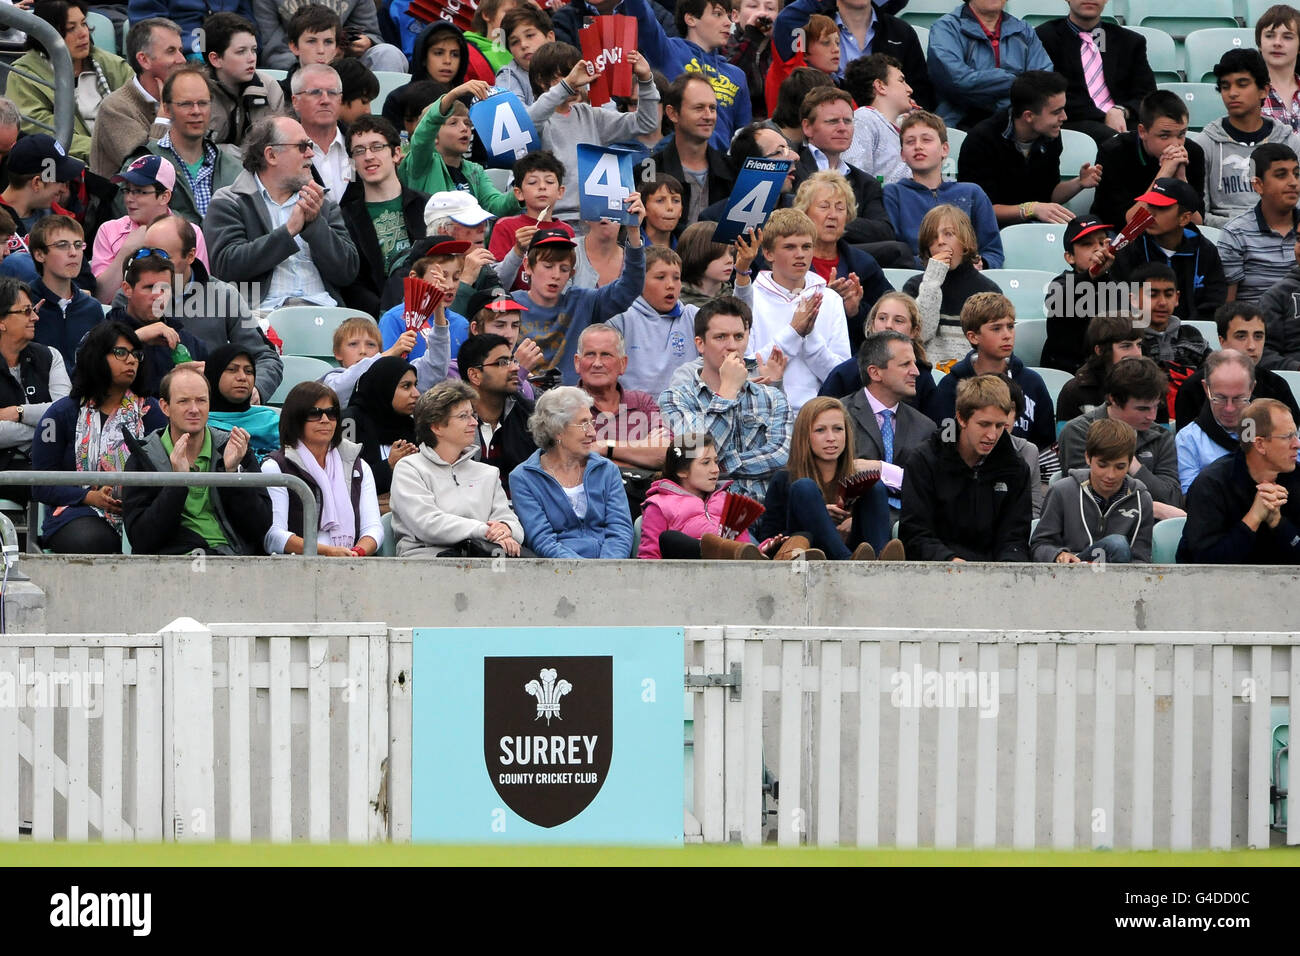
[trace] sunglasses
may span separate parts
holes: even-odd
[[[144,247],[140,249],[131,257],[132,261],[138,260],[152,256],[155,256],[163,259],[170,260],[170,256],[166,250],[155,248]]]
[[[313,407],[306,411],[306,420],[310,422],[315,422],[323,420],[327,418],[332,421],[337,421],[340,415],[340,411],[338,407]]]
[[[129,356],[133,358],[138,362],[143,362],[146,353],[141,349],[132,349],[118,346],[110,349],[109,352],[114,358],[125,361]]]

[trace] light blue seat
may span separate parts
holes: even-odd
[[[1015,330],[1016,334],[1014,354],[1025,364],[1035,368],[1041,361],[1043,349],[1047,340],[1046,320],[1039,318],[1016,322]]]
[[[1061,181],[1077,178],[1081,166],[1086,163],[1091,164],[1095,162],[1097,151],[1096,141],[1086,134],[1075,130],[1063,129],[1061,133],[1062,151],[1059,168]]]
[[[997,284],[1005,295],[1011,300],[1016,310],[1017,321],[1043,318],[1045,314],[1044,306],[1045,288],[1056,274],[1041,270],[1006,268],[1004,269],[987,269],[982,272],[984,276]]]
[[[1217,246],[1222,236],[1222,229],[1218,227],[1213,227],[1201,225],[1196,228],[1207,240]]]
[[[283,351],[285,355],[311,356],[332,363],[334,359],[333,332],[344,320],[362,314],[353,309],[338,307],[306,306],[288,306],[272,311],[267,317],[268,325],[273,328],[284,344]]]
[[[374,71],[379,84],[379,95],[371,104],[371,109],[374,114],[380,113],[387,98],[393,91],[409,83],[411,79],[411,74],[392,71]]]
[[[113,21],[102,13],[92,10],[87,14],[86,21],[91,33],[94,47],[116,55],[118,51],[118,45]]]
[[[1126,25],[1126,28],[1142,35],[1147,40],[1147,58],[1158,85],[1163,87],[1166,82],[1182,82],[1182,77],[1173,36],[1158,27],[1143,27]]]
[[[939,18],[955,9],[959,5],[953,0],[910,0],[907,6],[898,14],[902,19],[914,27],[922,27],[927,29]]]
[[[485,172],[489,180],[499,192],[510,193],[513,182],[513,173],[511,169],[495,168],[485,168]]]
[[[965,132],[951,127],[947,132],[947,137],[949,149],[949,155],[944,161],[941,168],[942,177],[946,181],[957,181],[957,164],[961,148],[966,136]]]
[[[277,69],[263,68],[259,67],[258,72],[268,78],[278,82],[287,78],[287,71]]]
[[[1037,223],[1018,223],[1003,228],[1000,233],[1005,255],[1005,268],[1022,270],[1033,269],[1057,274],[1065,268],[1063,239],[1065,224]]]
[[[1152,564],[1177,564],[1176,555],[1186,521],[1186,517],[1175,517],[1156,522],[1153,528],[1152,553]]]
[[[317,381],[334,367],[328,363],[312,357],[289,354],[284,354],[282,360],[284,369],[282,381],[268,403],[273,406],[282,406],[293,386],[306,381]]]
[[[1192,326],[1201,332],[1202,336],[1210,346],[1212,350],[1219,350],[1220,348],[1217,325],[1214,321],[1204,320],[1185,320],[1183,324]]]
[[[927,27],[913,25],[913,29],[916,34],[923,53],[928,53],[928,37],[929,31]]]
[[[383,515],[381,521],[384,539],[380,548],[379,555],[387,557],[396,557],[396,543],[392,523],[392,514],[390,512]]]
[[[1183,83],[1163,83],[1161,88],[1175,93],[1184,99],[1189,113],[1189,129],[1193,131],[1201,130],[1210,123],[1226,114],[1220,94],[1214,84],[1185,82]]]
[[[1180,0],[1176,3],[1171,3],[1166,0],[1129,0],[1127,22],[1142,26],[1157,26],[1176,38],[1185,37],[1200,29],[1225,27],[1234,28],[1239,26],[1233,13],[1231,5],[1223,0]]]
[[[1039,374],[1048,390],[1054,409],[1062,388],[1074,377],[1068,373],[1057,369],[1034,366],[1033,370]]]
[[[1058,0],[1015,0],[1014,5],[1008,8],[1008,12],[1025,21],[1035,28],[1050,20],[1059,19],[1068,12]],[[1116,10],[1108,8],[1101,19],[1114,23],[1119,23]]]
[[[1083,216],[1090,213],[1095,194],[1095,188],[1089,187],[1082,190],[1064,204],[1069,210],[1077,216]]]
[[[886,268],[882,270],[887,280],[894,289],[898,290],[902,290],[905,282],[913,276],[920,275],[916,270],[910,269]]]
[[[1298,402],[1300,402],[1300,371],[1279,370],[1275,370],[1276,374],[1286,380]]]
[[[1238,28],[1213,28],[1196,30],[1188,35],[1184,42],[1186,61],[1186,77],[1189,82],[1214,83],[1213,68],[1225,52],[1234,48],[1255,49],[1254,30]]]
[[[643,516],[638,515],[633,525],[634,533],[634,538],[631,550],[631,557],[636,558],[639,553],[639,548],[641,541]]]

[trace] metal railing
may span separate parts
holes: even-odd
[[[87,478],[96,474],[104,476],[104,482],[115,486],[148,487],[272,488],[282,486],[300,497],[303,508],[303,552],[305,556],[316,556],[319,514],[315,496],[304,480],[296,476],[281,474],[211,472],[76,472],[54,471],[0,471],[0,485],[57,486],[88,487]],[[35,529],[29,529],[29,535],[35,534]]]
[[[26,122],[49,131],[66,150],[70,146],[74,127],[74,82],[72,61],[63,37],[51,24],[27,11],[7,3],[0,3],[0,26],[22,30],[42,46],[51,62],[53,70],[53,83],[1,61],[0,66],[6,73],[16,74],[32,82],[53,89],[54,127],[25,116]]]

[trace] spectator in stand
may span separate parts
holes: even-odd
[[[1032,70],[1017,77],[1010,87],[1010,105],[971,128],[963,143],[958,162],[958,180],[978,184],[991,201],[1000,226],[1027,221],[1067,223],[1075,214],[1063,205],[1084,189],[1096,187],[1103,177],[1100,165],[1083,163],[1076,177],[1062,181],[1060,132],[1067,115],[1065,110],[1066,82],[1059,74]],[[1005,0],[986,0],[999,5]],[[931,63],[936,54],[931,46]]]
[[[524,530],[506,495],[497,469],[476,459],[478,433],[473,404],[478,394],[464,381],[445,381],[421,396],[413,412],[420,451],[403,459],[394,472],[392,497],[393,531],[397,539],[397,555],[404,557],[482,556],[494,553],[520,557]]]
[[[517,369],[519,362],[513,355],[510,341],[501,335],[482,333],[468,339],[458,352],[457,364],[460,377],[477,390],[474,408],[478,424],[478,450],[474,457],[498,468],[506,493],[511,495],[510,478],[513,471],[537,449],[528,422],[534,410],[534,403],[520,394],[520,380]]]
[[[1084,132],[1101,144],[1118,133],[1125,133],[1137,119],[1141,101],[1156,89],[1156,82],[1147,58],[1145,37],[1110,22],[1101,21],[1107,0],[1074,0],[1069,6],[1068,16],[1041,24],[1035,31],[1054,67],[1068,81],[1065,128]]]
[[[91,171],[102,177],[111,177],[119,170],[127,157],[132,155],[147,142],[165,132],[165,123],[161,129],[155,126],[163,84],[170,72],[185,62],[180,27],[174,21],[158,16],[133,21],[126,35],[126,60],[134,70],[134,78],[107,95],[99,105],[91,138],[89,165]]]
[[[914,409],[921,410],[927,407],[929,399],[936,387],[930,363],[920,339],[921,331],[921,315],[915,300],[905,292],[891,291],[881,296],[868,313],[864,328],[865,338],[869,338],[874,332],[893,331],[907,336],[912,343],[918,372],[914,395],[904,397],[904,401]],[[860,363],[861,347],[856,354],[831,372],[818,394],[843,400],[864,387]]]
[[[326,557],[365,557],[379,552],[384,535],[374,479],[369,465],[361,458],[362,446],[344,438],[340,424],[341,414],[337,394],[318,382],[300,382],[289,393],[279,416],[277,450],[262,462],[263,473],[293,475],[305,481],[317,500],[319,520],[317,554]],[[304,554],[304,518],[301,500],[286,488],[268,488],[273,519],[264,539],[264,550],[269,554]]]
[[[1280,143],[1290,148],[1293,154],[1300,150],[1300,140],[1287,123],[1275,122],[1262,115],[1262,105],[1268,90],[1268,70],[1258,50],[1236,48],[1226,51],[1213,70],[1227,115],[1209,124],[1194,138],[1206,156],[1204,199],[1204,224],[1222,229],[1234,217],[1251,209],[1254,194],[1249,159],[1255,148],[1265,143]]]
[[[281,448],[282,410],[252,402],[255,393],[256,368],[253,356],[239,344],[227,344],[214,349],[205,360],[203,371],[210,385],[209,421],[216,427],[229,431],[237,426],[249,433],[249,447],[259,461]]]
[[[135,554],[180,554],[193,553],[244,555],[260,553],[273,516],[267,489],[241,486],[223,488],[171,486],[126,486],[123,504],[125,531]],[[126,464],[127,472],[157,472],[258,473],[257,459],[248,448],[248,436],[239,427],[229,432],[208,427],[208,381],[195,369],[189,366],[173,370],[161,379],[160,391],[162,412],[169,418],[169,425],[138,443],[124,432],[123,437],[132,453]]]
[[[380,88],[378,80],[374,73],[359,60],[344,57],[333,65],[338,75],[341,89],[341,103],[339,113],[339,122],[345,133],[362,116],[372,115],[371,103],[379,97]]]
[[[238,152],[249,129],[255,121],[286,112],[288,108],[282,89],[273,79],[257,71],[258,43],[255,26],[247,19],[235,12],[217,12],[202,21],[203,56],[211,77],[212,116],[210,129],[216,144]]]
[[[1091,411],[1066,422],[1059,436],[1059,456],[1063,470],[1068,474],[1087,465],[1086,447],[1091,439],[1091,429],[1097,421],[1113,420],[1125,423],[1136,431],[1135,449],[1129,457],[1127,474],[1141,481],[1154,500],[1156,520],[1180,516],[1183,502],[1178,471],[1178,461],[1173,432],[1156,426],[1157,414],[1162,405],[1168,384],[1167,377],[1151,359],[1139,357],[1122,361],[1112,367],[1105,380],[1106,401]]]
[[[1300,164],[1294,151],[1283,144],[1266,143],[1251,153],[1252,187],[1260,198],[1253,208],[1230,220],[1224,227],[1219,241],[1229,300],[1256,301],[1285,277],[1292,263],[1292,251],[1300,240],[1300,210],[1296,207],[1300,194]]]
[[[103,306],[93,297],[78,287],[75,281],[81,270],[85,248],[83,228],[73,218],[54,214],[38,221],[27,239],[40,277],[31,287],[40,312],[35,340],[56,350],[65,368],[74,369],[79,344],[89,330],[104,320]]]
[[[939,102],[936,111],[950,127],[971,131],[980,122],[1007,109],[1009,98],[1014,104],[1014,81],[1028,72],[1053,70],[1053,65],[1038,36],[1029,24],[1005,12],[1006,0],[969,0],[932,24],[927,45],[927,68]],[[1019,117],[1022,110],[1016,109],[1012,115]],[[1061,94],[1066,84],[1061,81]]]
[[[106,320],[122,321],[134,329],[144,346],[145,356],[137,383],[139,394],[156,397],[160,392],[162,378],[176,366],[195,367],[206,358],[209,350],[205,343],[185,328],[178,317],[168,314],[167,301],[173,297],[176,272],[174,263],[158,249],[149,248],[141,250],[128,266],[122,285],[122,304],[114,306],[105,316]],[[204,418],[207,413],[207,400],[205,396]]]
[[[416,452],[412,413],[418,397],[415,368],[403,358],[386,356],[377,359],[357,381],[348,407],[343,410],[344,432],[353,436],[362,447],[359,455],[371,470],[382,513],[388,510],[392,470],[403,457]]]
[[[83,342],[68,395],[52,403],[40,421],[43,438],[31,447],[32,468],[39,471],[122,472],[130,452],[123,435],[128,434],[138,442],[168,424],[156,400],[141,398],[133,390],[142,366],[143,347],[132,329],[121,322],[104,322],[92,329]],[[59,554],[113,554],[121,552],[122,508],[121,489],[110,484],[95,484],[85,487],[33,486],[32,498],[48,507],[39,541],[43,548]]]
[[[898,60],[886,53],[876,53],[848,63],[844,78],[845,88],[859,105],[854,112],[854,132],[852,144],[844,156],[845,162],[863,170],[886,185],[909,178],[910,172],[900,153],[900,118],[913,108],[912,89],[907,83]]]
[[[15,144],[8,157],[6,186],[0,194],[0,205],[8,210],[19,226],[19,233],[10,238],[9,253],[28,251],[25,239],[37,221],[47,215],[55,214],[73,217],[73,213],[59,203],[66,200],[69,185],[81,181],[85,167],[83,163],[71,157],[47,134],[26,135]],[[48,172],[52,169],[55,176],[51,179]]]
[[[756,121],[768,117],[765,89],[766,79],[773,67],[773,52],[771,38],[773,24],[780,10],[780,0],[738,0],[732,8],[733,30],[724,52],[729,62],[744,72],[747,87],[751,92],[752,119]]]
[[[542,357],[541,350],[532,339],[519,340],[523,313],[527,311],[499,288],[491,292],[478,292],[472,298],[468,307],[470,337],[488,333],[498,335],[506,339],[518,368],[519,394],[531,402],[535,397],[534,390],[528,380],[531,371],[540,364]],[[460,379],[457,358],[451,358],[446,377]]]
[[[955,429],[939,428],[909,458],[903,485],[900,537],[913,560],[961,562],[972,561],[1028,561],[1032,506],[1031,483],[1038,480],[1013,446],[1006,424],[1015,409],[1006,381],[995,375],[980,375],[964,380],[957,391]]]
[[[380,34],[376,7],[367,0],[338,0],[324,9],[334,14],[335,50],[325,62],[329,62],[339,55],[357,57],[374,71],[409,72],[405,52],[385,42]],[[306,31],[295,29],[297,17],[307,6],[278,5],[272,0],[252,0],[253,13],[262,42],[262,61],[267,68],[291,70],[300,63],[305,65],[302,55],[303,48],[325,30],[314,22],[315,29]]]
[[[628,362],[623,337],[612,324],[598,323],[587,327],[580,336],[575,365],[580,388],[593,398],[591,410],[596,422],[596,450],[622,466],[638,468],[658,468],[662,466],[666,449],[672,437],[667,431],[654,396],[648,392],[624,387],[619,378],[627,372]]]
[[[513,169],[514,195],[524,211],[518,215],[504,216],[494,224],[488,248],[498,262],[503,261],[512,248],[518,258],[524,255],[533,236],[540,230],[558,230],[573,238],[576,233],[570,226],[552,217],[550,212],[564,196],[565,168],[550,152],[540,150],[528,153],[515,162]],[[527,288],[521,268],[510,282],[502,282],[508,292]]]
[[[1113,365],[1128,357],[1141,357],[1142,328],[1134,328],[1133,320],[1126,314],[1102,314],[1089,321],[1085,337],[1085,345],[1089,356],[1071,380],[1064,385],[1057,397],[1056,418],[1057,422],[1068,421],[1105,404],[1105,380]],[[1162,403],[1161,407],[1167,421],[1167,407]]]
[[[1206,465],[1234,451],[1239,434],[1242,413],[1251,400],[1255,384],[1255,366],[1246,355],[1232,348],[1210,353],[1205,362],[1203,384],[1208,400],[1194,421],[1177,432],[1176,443],[1181,488],[1185,495],[1198,475]]]
[[[925,266],[923,275],[910,277],[904,284],[904,291],[915,298],[921,314],[922,328],[920,340],[930,360],[937,367],[949,367],[968,353],[970,346],[961,330],[960,316],[965,302],[973,295],[983,292],[1000,292],[999,287],[981,274],[976,265],[980,258],[977,237],[969,217],[954,205],[942,204],[926,213],[920,224],[918,241]]]
[[[1278,370],[1300,370],[1300,297],[1294,293],[1300,292],[1300,240],[1293,248],[1295,262],[1282,280],[1278,282],[1262,296],[1258,303],[1259,310],[1266,320],[1267,336],[1262,364],[1266,368]]]
[[[1293,132],[1300,132],[1300,71],[1297,67],[1297,58],[1300,54],[1300,11],[1286,4],[1279,4],[1270,7],[1261,14],[1254,25],[1256,44],[1268,67],[1269,83],[1262,110],[1264,117],[1290,127]]]
[[[771,122],[774,129],[781,133],[791,148],[797,153],[805,141],[800,114],[804,100],[813,89],[825,86],[834,86],[834,82],[827,74],[809,67],[801,67],[794,70],[781,84],[776,106],[771,113]]]
[[[410,352],[415,345],[417,334],[413,331],[405,332],[388,350],[383,350],[381,333],[373,319],[362,315],[343,320],[334,330],[332,345],[333,355],[340,365],[321,376],[321,383],[331,388],[338,396],[341,407],[348,407],[357,382],[379,359],[387,357],[400,358]]]
[[[30,12],[51,25],[63,38],[72,62],[73,86],[77,93],[74,108],[73,136],[66,154],[86,163],[91,155],[91,139],[99,110],[109,94],[133,81],[133,71],[126,61],[112,53],[95,48],[87,20],[89,7],[85,0],[41,0],[31,6]],[[46,52],[33,35],[27,34],[26,53],[12,63],[16,72],[9,73],[5,94],[19,109],[23,118],[22,130],[30,135],[54,128],[54,68]]]
[[[791,160],[792,164],[777,199],[776,208],[788,208],[793,204],[796,172],[794,162],[798,160],[798,155],[791,147],[784,134],[773,122],[759,121],[748,125],[737,133],[727,158],[738,175],[746,160],[750,158]],[[701,221],[719,222],[725,212],[727,200],[722,200],[705,209],[701,216]]]
[[[647,249],[644,287],[642,293],[624,313],[612,317],[608,323],[621,337],[626,351],[630,373],[622,376],[629,387],[657,396],[668,387],[676,370],[693,359],[688,350],[693,337],[694,319],[699,307],[680,302],[681,278],[681,259],[675,251],[660,246],[652,246]]]
[[[504,15],[516,7],[516,0],[481,0],[472,14],[469,30],[465,34],[466,39],[488,62],[493,72],[497,71],[510,60],[504,32],[501,28]]]
[[[1113,136],[1099,146],[1096,163],[1105,170],[1105,177],[1096,185],[1091,211],[1096,218],[1117,227],[1126,222],[1135,202],[1133,198],[1148,191],[1157,179],[1172,178],[1188,183],[1196,195],[1196,222],[1204,210],[1205,154],[1197,143],[1186,138],[1189,116],[1186,102],[1176,93],[1166,90],[1157,90],[1145,97],[1139,106],[1136,129]]]
[[[1153,521],[1152,498],[1142,481],[1128,473],[1136,445],[1135,429],[1121,421],[1103,420],[1092,423],[1086,435],[1085,466],[1072,470],[1049,489],[1042,515],[1031,539],[1034,561],[1062,564],[1081,563],[1145,563],[1150,561]]]
[[[1045,296],[1047,338],[1041,356],[1023,356],[1032,363],[1073,373],[1089,355],[1085,341],[1088,324],[1095,316],[1109,312],[1127,310],[1128,304],[1124,291],[1103,272],[1094,277],[1090,273],[1090,268],[1107,268],[1115,259],[1106,247],[1114,228],[1092,216],[1079,216],[1070,221],[1063,236],[1064,258],[1069,267],[1049,283]]]
[[[426,334],[430,326],[429,319],[447,324],[447,358],[462,345],[470,333],[469,324],[465,317],[447,306],[457,287],[457,279],[463,268],[465,244],[442,236],[434,236],[428,250],[429,254],[417,260],[408,274],[408,278],[418,278],[441,290],[443,297],[417,332]],[[399,303],[381,316],[378,322],[385,348],[392,346],[408,329],[404,303]],[[414,363],[426,354],[424,335],[417,335],[415,344],[406,357]],[[422,388],[421,392],[447,376],[437,373],[433,382]]]
[[[1300,446],[1295,420],[1285,405],[1270,399],[1259,399],[1247,406],[1242,415],[1242,439],[1238,448],[1206,467],[1188,495],[1188,517],[1178,549],[1178,563],[1233,564],[1300,564],[1300,487],[1296,479],[1296,461]],[[1297,493],[1296,505],[1289,500],[1292,491]]]
[[[543,393],[527,423],[538,450],[510,473],[512,499],[524,529],[526,545],[541,558],[625,558],[632,556],[633,526],[619,468],[596,450],[596,428],[590,396],[578,388],[562,386]]]
[[[646,210],[642,231],[646,247],[659,246],[668,249],[675,248],[678,234],[682,228],[685,191],[682,183],[675,178],[662,173],[647,180],[643,179],[636,186]]]
[[[711,82],[701,72],[684,72],[671,83],[662,102],[665,117],[673,124],[673,133],[664,146],[653,154],[655,170],[662,176],[670,177],[681,183],[684,192],[682,222],[688,226],[698,221],[706,207],[729,198],[734,186],[735,175],[724,152],[710,143],[718,119],[718,101]]]
[[[1260,310],[1255,306],[1240,302],[1230,302],[1219,308],[1215,316],[1221,349],[1235,349],[1248,357],[1255,366],[1255,384],[1252,397],[1275,399],[1286,404],[1296,418],[1300,420],[1300,407],[1288,381],[1261,363],[1268,352],[1266,324]],[[1205,402],[1205,393],[1201,384],[1204,378],[1203,368],[1190,377],[1179,390],[1175,410],[1177,423],[1180,428],[1191,424],[1198,416]]]
[[[1132,292],[1133,311],[1146,321],[1143,331],[1142,352],[1154,360],[1170,375],[1169,407],[1172,411],[1175,396],[1182,384],[1199,366],[1210,349],[1197,328],[1183,322],[1176,313],[1179,297],[1176,276],[1168,266],[1149,262],[1132,271],[1128,278]]]
[[[556,37],[559,41],[576,47],[580,45],[579,34],[586,19],[604,15],[632,15],[631,11],[623,0],[602,0],[592,4],[584,0],[571,0],[571,2],[558,6],[554,11],[553,23]],[[655,0],[649,0],[652,13],[667,36],[672,37],[680,36],[671,9],[667,9]]]
[[[679,239],[676,251],[681,260],[681,282],[680,299],[684,305],[701,306],[716,296],[734,294],[733,282],[735,258],[734,246],[713,241],[712,237],[717,225],[712,221],[701,221],[687,227]]]
[[[502,43],[510,53],[510,60],[497,70],[495,85],[500,88],[509,90],[517,95],[526,108],[534,102],[535,97],[529,77],[529,67],[534,53],[544,44],[557,40],[551,19],[546,12],[528,3],[522,3],[506,12],[501,21]]]
[[[596,289],[616,281],[623,271],[624,251],[618,241],[623,227],[619,222],[610,219],[583,223],[587,233],[575,237],[577,261],[571,282],[575,288]],[[717,224],[711,221],[700,225],[711,235]]]
[[[295,72],[291,80],[292,103],[293,111],[314,147],[312,161],[316,173],[330,200],[339,204],[348,185],[353,180],[353,171],[339,119],[342,102],[342,84],[337,72],[328,64],[308,64]]]
[[[901,158],[909,174],[895,182],[885,184],[883,191],[884,204],[897,235],[905,237],[919,257],[922,253],[918,239],[920,225],[927,212],[942,204],[954,206],[969,218],[979,243],[979,256],[985,268],[1003,268],[1005,261],[996,215],[988,198],[980,187],[971,183],[944,181],[942,168],[949,155],[947,128],[942,119],[933,113],[917,110],[906,115],[900,122]]]

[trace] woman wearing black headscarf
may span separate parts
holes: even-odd
[[[210,402],[209,423],[214,427],[228,431],[237,426],[247,430],[250,436],[250,447],[260,461],[280,447],[279,430],[280,411],[270,407],[250,404],[255,384],[255,364],[253,356],[244,348],[235,344],[226,344],[212,351],[205,360],[204,373],[210,385]]]
[[[351,404],[343,413],[343,435],[362,445],[361,458],[371,467],[382,512],[387,513],[392,469],[401,458],[417,451],[412,413],[419,397],[415,368],[401,357],[383,357],[374,363],[358,381],[352,393]]]

